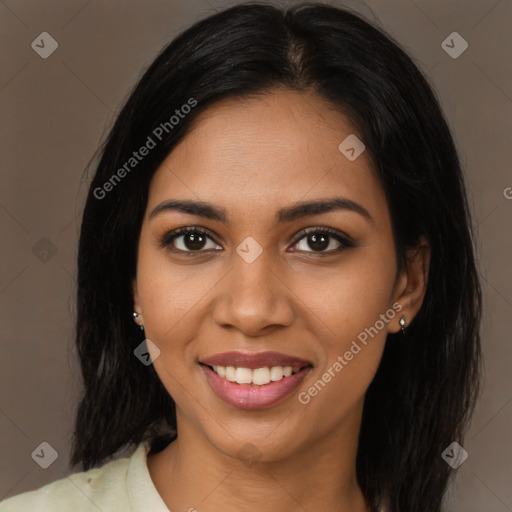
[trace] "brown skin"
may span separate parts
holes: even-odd
[[[381,360],[387,334],[400,331],[399,319],[404,313],[409,324],[421,306],[428,276],[429,247],[425,242],[411,255],[407,269],[398,274],[389,210],[366,151],[351,163],[338,149],[339,143],[356,130],[349,120],[313,93],[279,90],[250,100],[224,100],[208,109],[155,173],[151,184],[147,209],[140,234],[137,275],[133,283],[134,305],[146,335],[161,351],[153,366],[177,406],[178,438],[159,454],[148,456],[149,473],[164,502],[172,512],[187,511],[193,506],[200,512],[220,511],[279,512],[314,510],[364,512],[370,511],[356,479],[355,466],[364,397]],[[226,404],[211,390],[198,361],[215,354],[235,350],[250,352],[276,351],[310,360],[314,366],[297,391],[280,403],[259,411],[244,411]],[[347,351],[353,340],[397,302],[403,309],[307,404],[299,403],[297,394],[311,387]],[[371,214],[372,222],[354,211],[336,210],[274,226],[274,214],[280,208],[298,202],[342,196],[362,205]],[[207,201],[227,209],[229,224],[173,211],[164,211],[150,220],[149,214],[155,206],[170,198]],[[341,243],[330,235],[327,248],[320,248],[301,232],[308,227],[330,227],[350,235],[357,246],[334,253]],[[199,250],[187,235],[180,236],[167,248],[158,245],[165,232],[192,225],[211,231]],[[235,250],[250,235],[264,250],[250,265]],[[236,454],[248,442],[261,458],[255,465],[246,465]]]

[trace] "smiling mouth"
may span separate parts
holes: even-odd
[[[298,373],[303,369],[313,367],[310,363],[302,366],[268,366],[252,369],[244,367],[224,366],[216,365],[214,366],[200,363],[213,371],[220,377],[230,382],[242,385],[264,386],[272,382],[277,382],[287,378]]]

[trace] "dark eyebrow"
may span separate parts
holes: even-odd
[[[368,211],[364,207],[357,203],[348,199],[339,197],[326,199],[299,203],[294,205],[280,209],[277,214],[275,224],[279,224],[292,221],[310,215],[316,215],[336,210],[348,210],[359,214],[373,223],[373,219]]]
[[[359,204],[346,198],[336,197],[333,198],[297,203],[291,206],[281,208],[277,213],[275,217],[275,226],[287,222],[288,222],[311,215],[316,215],[336,210],[348,210],[359,214],[373,223],[373,219],[367,210]],[[226,223],[228,223],[228,216],[225,209],[215,206],[208,202],[184,200],[168,200],[161,203],[154,208],[149,215],[149,220],[162,212],[167,211],[176,211]]]

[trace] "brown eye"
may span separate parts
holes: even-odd
[[[206,232],[195,228],[182,228],[166,234],[162,239],[160,244],[164,247],[172,246],[178,252],[204,252],[209,249],[214,249],[219,246]],[[214,246],[207,247],[208,241],[212,242]]]
[[[305,252],[322,253],[330,254],[339,252],[345,248],[350,247],[354,247],[354,243],[343,236],[338,232],[329,228],[310,228],[293,244],[298,247],[301,240],[305,240],[303,247],[298,249]],[[338,244],[337,248],[335,243],[333,248],[333,246],[333,238]],[[330,247],[332,248],[326,251]],[[308,250],[309,248],[313,250]]]

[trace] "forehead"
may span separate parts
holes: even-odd
[[[323,197],[342,196],[364,204],[367,209],[377,214],[379,209],[386,208],[385,199],[370,158],[365,151],[352,162],[337,148],[348,136],[362,137],[348,118],[315,94],[282,90],[249,99],[229,99],[213,105],[200,114],[189,131],[157,170],[152,180],[148,209],[170,198],[210,201],[236,211],[237,215],[253,214],[261,207]]]

